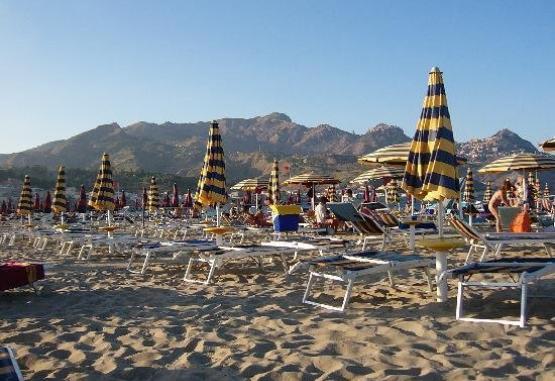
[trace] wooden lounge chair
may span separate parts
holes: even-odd
[[[418,268],[424,272],[430,290],[432,290],[432,285],[430,275],[428,269],[432,262],[431,258],[426,258],[416,255],[403,255],[392,252],[365,251],[356,253],[325,257],[303,262],[297,269],[308,267],[309,273],[309,278],[302,302],[304,303],[342,312],[346,309],[352,290],[355,281],[361,280],[370,275],[382,273],[388,274],[391,285],[394,283],[392,273],[396,271]],[[309,299],[311,290],[317,277],[329,280],[342,282],[347,284],[346,290],[340,307],[315,301]]]
[[[479,262],[484,260],[489,252],[494,252],[494,257],[499,256],[503,247],[509,245],[518,245],[543,244],[549,257],[552,257],[552,251],[549,245],[555,243],[555,232],[508,233],[490,233],[483,235],[478,232],[456,216],[452,215],[449,218],[450,224],[454,227],[470,246],[469,250],[465,259],[466,264],[474,252],[482,251]]]
[[[0,381],[23,381],[22,373],[18,365],[12,350],[8,347],[0,347]]]
[[[458,268],[449,270],[440,275],[443,277],[458,277],[458,291],[457,296],[456,319],[461,321],[499,323],[513,325],[518,325],[523,328],[526,324],[527,316],[526,311],[527,307],[528,289],[530,285],[539,283],[545,276],[555,273],[555,260],[543,258],[522,258],[509,260],[509,259],[470,263]],[[492,319],[463,317],[464,287],[481,288],[509,288],[520,289],[521,295],[520,320]],[[470,281],[470,278],[477,274],[505,274],[509,275],[512,281],[508,282],[480,281]],[[515,276],[519,279],[514,280]]]

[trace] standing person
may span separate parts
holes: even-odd
[[[503,184],[501,189],[497,190],[492,196],[488,204],[488,208],[490,213],[492,214],[496,221],[496,231],[501,233],[502,229],[499,213],[498,209],[501,204],[510,205],[510,203],[508,199],[507,194],[511,189],[512,185],[508,179]]]
[[[320,228],[321,227],[325,225],[327,214],[327,209],[326,205],[327,201],[326,197],[322,196],[320,199],[318,204],[315,208],[315,216],[316,222]]]

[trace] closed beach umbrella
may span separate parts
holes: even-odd
[[[66,188],[65,183],[65,171],[63,166],[58,167],[58,172],[55,186],[53,203],[52,208],[53,212],[57,214],[65,212],[67,209]]]
[[[271,171],[268,191],[269,195],[269,200],[271,204],[279,204],[280,199],[279,180],[279,162],[276,160],[274,160]]]
[[[386,193],[387,199],[389,203],[395,204],[399,203],[400,199],[399,192],[399,187],[397,181],[393,178],[386,186]]]
[[[438,67],[433,67],[429,75],[427,95],[424,100],[421,114],[414,137],[412,141],[402,185],[406,192],[421,200],[425,199],[438,201],[439,233],[443,235],[443,207],[442,200],[447,199],[458,199],[460,190],[457,172],[457,163],[455,151],[455,145],[442,75]]]
[[[150,183],[148,191],[148,195],[147,208],[149,212],[155,212],[159,207],[159,196],[158,189],[155,177],[151,177]]]
[[[115,209],[113,180],[110,160],[108,154],[104,153],[101,160],[101,164],[97,176],[91,197],[89,201],[89,206],[98,211],[112,211]]]
[[[172,193],[171,206],[175,208],[179,207],[179,197],[178,188],[176,183],[174,183],[172,189]]]
[[[164,196],[164,200],[163,204],[165,204],[162,206],[166,207],[170,207],[171,205],[171,200],[169,194],[166,192]]]
[[[387,166],[382,166],[368,170],[361,174],[351,181],[351,183],[364,184],[368,182],[373,180],[390,179],[401,179],[404,175],[404,168],[397,166],[393,166],[389,165]]]
[[[8,213],[13,213],[14,209],[13,204],[11,197],[9,199],[8,197],[7,208]]]
[[[49,191],[47,191],[44,202],[44,206],[43,211],[46,213],[51,213],[52,209],[52,200],[51,195]]]
[[[486,188],[483,197],[483,202],[485,203],[489,203],[490,200],[493,195],[492,184],[492,182],[488,180],[486,184]]]
[[[471,203],[475,201],[474,193],[473,174],[471,169],[469,168],[468,167],[466,178],[465,187],[463,195],[464,201]]]
[[[195,202],[197,205],[206,207],[211,206],[217,206],[221,204],[226,204],[228,197],[226,190],[225,167],[224,152],[220,133],[218,123],[215,121],[211,123],[205,156],[198,183]]]
[[[34,199],[33,210],[37,212],[41,211],[41,204],[40,197],[38,193],[35,193]]]
[[[87,200],[86,191],[84,185],[82,184],[80,188],[80,192],[79,199],[77,205],[77,212],[82,213],[86,213],[87,205]]]
[[[32,214],[33,210],[32,209],[32,198],[30,178],[27,174],[25,177],[20,196],[16,211],[17,214],[23,216]]]
[[[548,184],[546,183],[544,188],[543,191],[543,196],[544,198],[548,198],[550,195],[551,194],[550,191]]]
[[[120,201],[120,207],[122,208],[126,206],[127,204],[126,195],[124,190],[122,190]]]
[[[8,210],[7,205],[5,200],[2,200],[2,203],[0,209],[0,213],[4,215],[8,213]]]
[[[145,187],[143,187],[142,198],[142,208],[145,209],[147,208],[148,202],[148,195],[147,188]]]
[[[370,195],[369,186],[367,185],[365,185],[363,197],[363,201],[366,203],[369,203],[370,201]]]
[[[183,202],[183,206],[186,208],[190,208],[193,207],[193,200],[190,189],[189,188]]]

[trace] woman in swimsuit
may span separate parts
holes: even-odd
[[[498,211],[498,207],[502,204],[506,205],[510,205],[507,195],[508,191],[513,187],[509,180],[506,180],[503,185],[501,189],[496,191],[491,198],[488,204],[488,208],[490,213],[495,217],[496,223],[496,231],[501,233],[502,229],[500,218]]]

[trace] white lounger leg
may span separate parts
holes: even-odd
[[[338,307],[323,303],[319,303],[311,300],[309,300],[310,291],[313,286],[316,277],[319,277],[332,280],[336,280],[344,282],[342,278],[336,276],[325,274],[321,274],[313,272],[310,272],[307,287],[304,294],[302,302],[306,304],[309,304],[324,308],[342,312],[344,312],[349,301],[353,286],[353,279],[348,280],[347,284],[347,288],[343,298],[343,301],[341,307]]]
[[[521,290],[521,301],[520,322],[520,327],[525,327],[526,321],[527,298],[527,285],[525,281],[522,283]]]
[[[468,252],[464,262],[464,264],[467,264],[469,260],[471,255],[474,251],[475,250],[475,246],[473,245],[471,245]]]
[[[207,285],[209,284],[212,278],[218,263],[216,259],[206,260],[190,257],[189,261],[183,281],[193,283],[197,283]],[[192,266],[194,262],[203,263],[207,264],[209,266],[209,270],[206,281],[197,280],[192,278]]]

